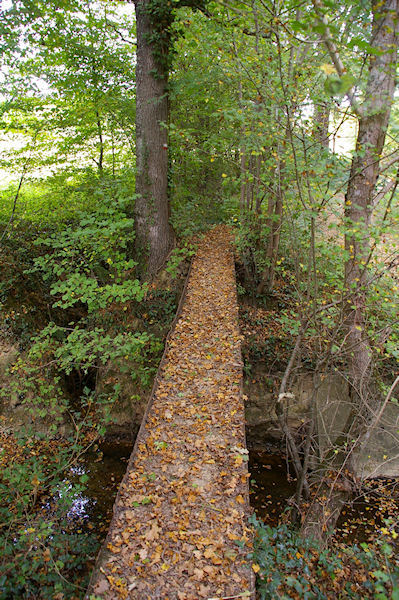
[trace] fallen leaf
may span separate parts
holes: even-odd
[[[161,529],[155,522],[149,530],[148,530],[144,537],[145,537],[145,539],[149,541],[153,541],[159,537],[159,533],[161,530]]]
[[[196,568],[194,568],[194,576],[196,580],[201,581],[204,577],[204,570]]]

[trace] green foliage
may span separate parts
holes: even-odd
[[[150,0],[142,5],[138,5],[138,9],[148,16],[150,24],[150,32],[146,34],[146,42],[151,46],[155,60],[159,68],[158,72],[153,76],[161,77],[165,77],[171,67],[173,54],[172,37],[172,27],[175,17],[175,13],[172,3],[167,3],[160,0]]]
[[[50,282],[50,294],[55,297],[54,308],[61,308],[64,312],[76,306],[85,315],[77,321],[64,326],[49,323],[35,339],[29,353],[30,360],[40,362],[45,356],[51,359],[63,373],[69,374],[74,368],[87,373],[92,367],[97,368],[111,360],[116,361],[128,357],[144,366],[147,360],[147,352],[156,351],[158,343],[148,332],[125,331],[123,314],[142,301],[147,293],[147,286],[133,277],[135,262],[126,255],[133,237],[133,220],[126,215],[130,207],[130,198],[119,198],[100,188],[97,192],[98,200],[97,209],[90,213],[82,213],[78,223],[46,238],[38,238],[36,244],[52,250],[34,260],[34,266],[28,273],[41,272],[44,280]],[[117,306],[122,317],[119,322],[111,317]]]
[[[105,433],[112,405],[121,393],[118,377],[98,391],[93,384],[99,371],[111,363],[116,371],[147,386],[163,345],[153,334],[132,325],[134,316],[147,293],[147,285],[139,283],[134,277],[135,262],[128,256],[133,240],[133,222],[130,216],[132,199],[121,182],[103,177],[92,189],[94,208],[78,213],[78,218],[68,223],[59,223],[57,231],[37,238],[35,244],[36,256],[25,271],[25,282],[34,279],[36,284],[48,289],[53,302],[49,309],[55,319],[40,328],[38,333],[29,340],[29,347],[10,368],[2,394],[3,398],[14,402],[35,425],[34,430],[19,430],[17,459],[8,466],[1,459],[0,502],[4,526],[0,539],[3,549],[0,565],[0,598],[10,598],[12,588],[22,598],[53,598],[60,592],[66,597],[82,595],[76,585],[86,586],[85,562],[87,555],[93,554],[97,541],[95,536],[75,533],[68,512],[84,483],[66,483],[68,469],[94,440]],[[66,388],[66,380],[78,376],[89,384],[83,387],[80,398],[71,398]]]
[[[176,15],[176,10],[181,7],[189,7],[196,9],[203,10],[208,2],[208,0],[171,0],[169,3],[162,0],[148,0],[137,8],[149,17],[150,30],[145,37],[147,43],[151,46],[154,57],[158,66],[158,71],[153,75],[156,77],[167,77],[172,65],[176,52],[174,45],[179,36],[184,34],[184,29],[181,28],[179,23],[175,25]]]
[[[133,238],[133,220],[127,217],[126,212],[129,203],[125,199],[117,201],[113,198],[101,199],[101,190],[97,210],[90,214],[83,214],[77,227],[66,227],[63,231],[46,238],[38,238],[36,244],[52,248],[53,252],[36,259],[34,270],[40,270],[45,280],[52,280],[51,294],[58,298],[54,305],[66,309],[80,302],[86,305],[89,315],[113,302],[125,302],[133,300],[142,301],[146,290],[137,280],[127,278],[131,274],[135,265],[134,261],[126,257],[126,249],[129,243],[129,236]]]
[[[28,227],[33,228],[30,232],[31,237],[63,228],[67,224],[71,225],[81,218],[82,211],[89,213],[98,207],[98,203],[106,192],[117,199],[126,198],[125,202],[128,207],[134,203],[134,196],[131,191],[134,187],[134,177],[131,170],[127,169],[113,180],[107,174],[99,180],[98,174],[91,169],[85,168],[80,171],[61,171],[44,179],[33,179],[26,181],[22,187],[16,207],[14,219],[14,227],[22,228],[24,239],[29,234]],[[17,183],[11,183],[0,190],[0,227],[2,232],[11,214]],[[12,244],[12,232],[7,236]]]
[[[195,250],[191,244],[185,244],[183,247],[174,249],[171,254],[166,267],[166,271],[171,274],[172,278],[176,278],[180,265],[185,261],[192,258],[195,254]]]
[[[39,598],[50,600],[63,593],[64,597],[71,597],[79,592],[79,588],[87,585],[87,579],[84,574],[81,556],[90,556],[98,550],[98,542],[93,534],[83,533],[69,533],[64,529],[71,525],[57,514],[53,514],[51,519],[22,523],[15,533],[13,539],[0,534],[0,543],[2,550],[2,569],[0,566],[0,599],[5,600],[20,598],[28,599]],[[69,492],[71,500],[74,497]]]
[[[249,556],[257,573],[257,587],[261,600],[272,600],[276,598],[295,598],[327,600],[332,597],[353,599],[376,598],[385,600],[398,594],[399,568],[394,558],[392,546],[381,540],[374,549],[363,543],[361,549],[356,546],[343,549],[321,549],[315,541],[301,537],[297,531],[283,524],[273,528],[265,525],[254,516],[250,519],[255,531],[254,552]],[[349,569],[361,574],[361,577],[348,577]]]
[[[339,96],[343,97],[353,86],[355,83],[355,79],[351,74],[346,74],[341,77],[335,76],[331,76],[326,79],[324,86],[327,93],[332,96]]]
[[[283,590],[286,594],[290,588],[296,591],[301,598],[327,598],[318,587],[308,581],[310,573],[307,563],[313,560],[312,550],[318,551],[317,545],[308,540],[302,540],[296,532],[285,525],[274,528],[265,525],[254,516],[250,521],[255,528],[255,538],[254,551],[250,557],[260,568],[258,575],[258,589],[262,600],[271,600],[279,596]],[[334,578],[335,569],[342,568],[342,562],[336,557],[323,552],[318,558],[319,569],[325,569],[326,573],[330,578]]]
[[[0,533],[0,598],[7,600],[13,598],[54,598],[58,592],[71,596],[81,584],[85,585],[86,575],[84,570],[85,556],[90,556],[98,548],[98,541],[94,535],[74,531],[74,525],[68,513],[84,488],[80,482],[72,483],[65,478],[69,468],[84,450],[84,440],[74,432],[69,438],[54,442],[49,441],[48,433],[40,434],[23,427],[18,432],[15,445],[8,444],[0,453],[1,474],[0,481],[0,516],[3,527]]]

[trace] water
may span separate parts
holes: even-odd
[[[88,531],[95,531],[100,541],[105,537],[112,517],[112,510],[118,487],[125,473],[133,444],[119,443],[103,443],[96,450],[86,454],[78,465],[72,468],[69,477],[71,481],[85,474],[89,477],[85,491],[76,495],[68,515],[72,523],[76,522],[76,527]],[[344,543],[367,542],[379,535],[387,519],[396,519],[399,511],[399,481],[395,479],[380,479],[368,482],[352,503],[344,508],[339,519],[335,539]],[[292,474],[287,473],[287,461],[282,454],[268,452],[252,451],[249,456],[250,486],[250,502],[258,517],[271,526],[276,526],[287,505],[287,501],[295,494],[296,482]]]
[[[352,501],[345,506],[338,521],[335,536],[335,541],[349,544],[365,542],[370,542],[375,538],[381,537],[381,532],[387,525],[387,520],[392,524],[397,522],[399,511],[399,479],[393,479],[381,478],[367,481]],[[276,526],[287,505],[287,501],[295,494],[296,480],[287,471],[287,461],[282,455],[259,451],[250,453],[249,464],[250,476],[250,502],[257,516],[270,526]]]
[[[265,452],[254,451],[249,454],[249,470],[251,474],[250,481],[250,502],[258,517],[271,526],[276,526],[282,513],[285,509],[287,505],[287,500],[295,493],[296,485],[296,481],[292,479],[289,481],[287,477],[287,464],[285,459],[282,455]]]
[[[76,494],[68,514],[69,518],[79,524],[79,527],[90,530],[95,529],[99,536],[106,534],[112,517],[112,510],[118,487],[125,473],[133,445],[119,442],[120,443],[102,443],[94,450],[87,453],[78,464],[72,467],[69,474],[69,479],[73,482],[83,475],[88,475],[88,480],[84,492]]]

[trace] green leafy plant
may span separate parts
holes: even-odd
[[[257,574],[257,589],[262,600],[271,600],[275,598],[295,598],[327,600],[332,597],[353,599],[376,598],[384,600],[398,595],[399,567],[394,557],[392,546],[384,540],[378,540],[374,546],[363,544],[361,550],[358,546],[322,549],[316,541],[299,535],[298,531],[284,524],[274,527],[267,526],[253,515],[250,520],[255,534],[254,549],[249,558],[252,562],[252,567]]]
[[[173,250],[167,264],[166,269],[167,272],[170,273],[173,278],[176,278],[180,265],[185,261],[191,258],[195,254],[195,250],[191,244],[186,244],[181,248],[177,248]]]

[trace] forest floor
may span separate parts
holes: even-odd
[[[98,562],[91,588],[95,595],[105,598],[121,598],[197,600],[201,598],[222,597],[246,598],[253,593],[254,575],[247,557],[251,544],[251,535],[246,523],[249,514],[247,452],[245,445],[244,408],[242,393],[242,366],[234,265],[231,235],[226,227],[220,226],[208,233],[200,243],[189,277],[183,303],[174,328],[168,341],[146,417],[139,433],[126,474],[119,489],[110,530]]]

